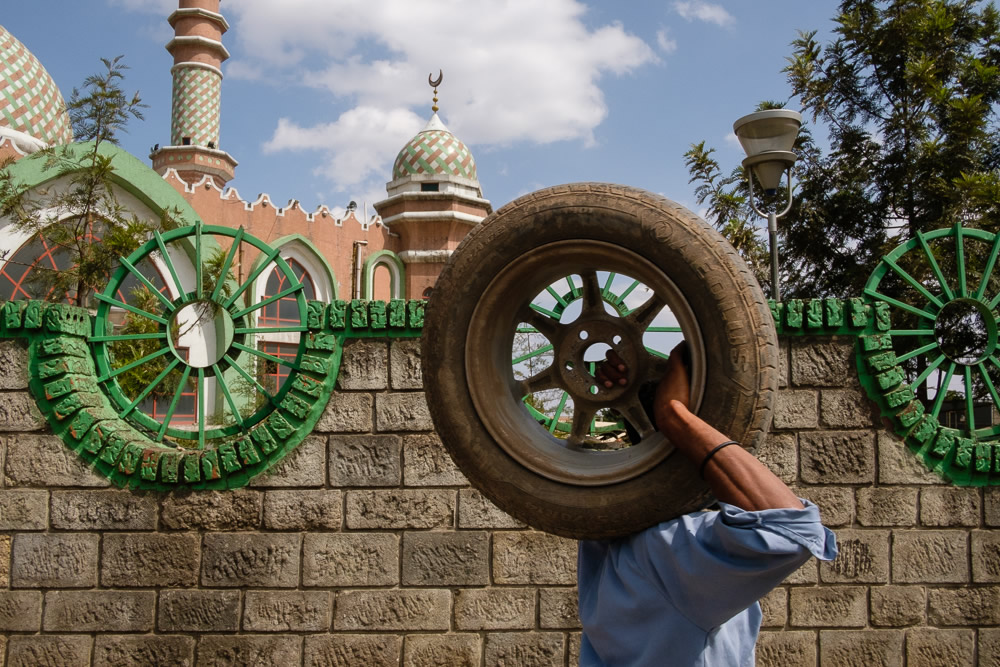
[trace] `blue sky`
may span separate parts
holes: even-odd
[[[656,2],[586,0],[222,0],[221,9],[232,27],[223,40],[233,57],[224,64],[221,145],[240,163],[232,184],[246,200],[266,191],[277,205],[297,198],[307,211],[323,204],[338,208],[355,199],[359,205],[382,198],[396,152],[430,117],[431,94],[426,75],[445,70],[439,94],[442,120],[473,150],[484,194],[496,208],[518,196],[548,185],[584,180],[616,182],[649,189],[697,210],[682,155],[692,143],[705,139],[728,169],[743,157],[731,131],[733,120],[752,111],[761,99],[787,100],[789,92],[782,69],[798,30],[818,30],[827,37],[838,3],[832,0],[660,0]],[[170,141],[170,57],[164,46],[173,34],[166,20],[177,0],[34,0],[5,6],[0,22],[35,53],[66,95],[88,75],[100,70],[99,58],[123,55],[130,68],[125,88],[139,91],[150,108],[122,139],[123,147],[145,160],[152,145]]]

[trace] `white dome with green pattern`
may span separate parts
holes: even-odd
[[[435,113],[422,131],[407,143],[399,153],[394,163],[392,177],[393,181],[406,177],[422,175],[430,176],[437,175],[456,177],[473,181],[478,181],[475,161],[467,146],[451,133]]]
[[[38,147],[35,142],[43,142],[48,145],[69,143],[73,141],[72,129],[63,96],[49,74],[35,56],[17,39],[0,25],[0,86],[3,94],[0,98],[0,136],[11,136],[22,150],[31,151]]]

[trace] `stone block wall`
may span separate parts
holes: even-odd
[[[0,653],[9,665],[407,665],[533,666],[576,665],[579,647],[575,584],[576,543],[529,529],[488,503],[454,467],[433,430],[421,388],[418,340],[361,339],[348,342],[336,391],[315,431],[283,462],[238,491],[161,493],[119,490],[91,471],[46,428],[27,391],[26,352],[18,341],[0,341]],[[787,667],[1000,665],[1000,532],[1000,493],[947,486],[918,463],[885,427],[858,385],[852,338],[784,339],[782,383],[772,434],[759,455],[780,477],[817,504],[840,540],[841,556],[831,564],[809,563],[763,600],[764,626],[757,664]]]

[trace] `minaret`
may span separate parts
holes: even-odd
[[[230,27],[219,11],[219,0],[179,0],[179,8],[167,18],[176,36],[165,46],[175,61],[171,70],[173,80],[171,138],[169,146],[155,147],[150,156],[155,170],[162,175],[170,168],[176,169],[182,178],[190,183],[197,182],[205,175],[211,176],[220,188],[233,178],[237,162],[227,153],[220,149],[220,114],[222,73],[220,64],[230,57],[222,42],[222,36]]]
[[[493,211],[490,202],[483,198],[474,159],[467,146],[448,130],[438,116],[438,88],[443,78],[439,71],[437,80],[427,79],[434,90],[432,116],[425,127],[399,153],[393,167],[392,180],[386,184],[387,198],[373,205],[385,224],[402,238],[400,257],[406,269],[406,298],[426,298],[452,252],[472,228]]]

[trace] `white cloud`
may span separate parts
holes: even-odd
[[[351,107],[334,122],[311,127],[298,126],[294,117],[282,119],[267,149],[320,148],[329,154],[323,171],[340,183],[348,183],[351,169],[386,178],[389,159],[419,127],[412,119],[427,120],[431,98],[426,76],[444,69],[444,82],[439,91],[441,115],[451,130],[476,151],[525,141],[543,144],[567,139],[593,143],[593,131],[609,113],[599,83],[605,74],[623,75],[658,59],[652,48],[617,22],[590,28],[582,20],[587,7],[577,0],[339,0],[243,0],[223,6],[233,28],[226,38],[234,57],[227,65],[227,77],[296,83],[327,91],[334,100]]]
[[[669,54],[675,52],[678,46],[676,40],[670,38],[666,29],[657,30],[656,37],[658,45],[662,52]]]
[[[697,20],[715,24],[721,27],[729,27],[735,24],[735,18],[721,6],[700,0],[691,0],[674,2],[674,9],[681,17],[689,21]]]
[[[737,136],[734,132],[729,132],[724,138],[724,142],[728,145],[733,147],[742,149],[742,147]]]

